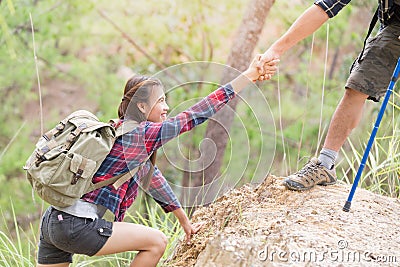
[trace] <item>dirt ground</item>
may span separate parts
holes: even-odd
[[[245,186],[231,191],[209,206],[197,210],[192,218],[194,222],[203,221],[205,224],[200,232],[193,238],[192,245],[178,244],[174,256],[164,265],[169,266],[332,266],[400,266],[400,200],[381,196],[359,188],[356,192],[350,212],[345,212],[341,210],[347,198],[351,186],[342,184],[324,187],[320,186],[305,192],[295,192],[287,190],[281,185],[282,179],[274,176],[269,176],[258,187]]]

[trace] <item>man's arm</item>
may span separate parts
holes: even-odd
[[[284,35],[280,38],[271,46],[269,50],[273,51],[276,55],[280,56],[289,49],[299,42],[313,33],[323,25],[329,18],[329,17],[322,8],[316,5],[313,5],[305,11],[292,25]]]
[[[323,25],[329,18],[327,12],[320,5],[314,4],[306,10],[302,15],[301,14],[284,35],[280,37],[277,41],[273,43],[270,47],[263,55],[258,65],[259,73],[261,74],[265,72],[264,68],[264,64],[269,61],[273,59],[277,59],[288,50],[300,41],[307,37],[313,33]]]

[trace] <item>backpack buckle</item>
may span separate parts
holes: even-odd
[[[36,153],[36,159],[34,163],[36,167],[39,167],[40,163],[41,163],[47,159],[43,156],[45,155],[41,155],[38,153]]]
[[[59,131],[60,131],[64,130],[65,126],[65,123],[61,122],[58,124],[57,124],[55,128]]]
[[[82,157],[82,161],[79,165],[78,169],[75,174],[71,182],[71,185],[73,185],[77,183],[80,178],[82,178],[82,177],[84,170],[85,169],[88,162],[86,158]]]
[[[75,174],[71,182],[71,186],[72,185],[76,184],[81,177],[82,177],[83,171],[82,169],[78,169],[77,173]]]

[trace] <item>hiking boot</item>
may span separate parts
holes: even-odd
[[[286,178],[283,183],[288,189],[298,191],[302,191],[311,189],[315,184],[320,185],[331,185],[336,183],[337,179],[336,175],[335,166],[330,170],[323,166],[320,160],[316,158],[312,158],[302,169]]]

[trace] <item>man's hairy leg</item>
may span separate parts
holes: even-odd
[[[323,147],[336,151],[339,151],[342,146],[353,129],[357,127],[359,123],[362,116],[363,107],[366,99],[368,98],[368,95],[349,88],[345,91],[344,95],[336,109],[332,118]]]

